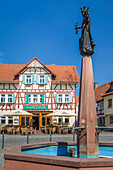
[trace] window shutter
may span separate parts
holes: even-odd
[[[42,94],[42,104],[46,103],[45,102],[45,96],[46,95]]]
[[[34,84],[35,80],[35,75],[32,75],[32,84]]]
[[[29,94],[26,94],[26,102],[28,105],[29,101]]]
[[[57,99],[57,94],[55,94],[55,102],[57,103],[58,102]]]
[[[70,94],[70,103],[72,103],[72,94]]]
[[[40,75],[36,75],[36,84],[39,84],[40,82]]]
[[[15,103],[15,94],[13,94],[13,103]]]
[[[23,84],[25,84],[25,75],[22,75]]]
[[[48,84],[48,75],[45,75],[45,84]]]

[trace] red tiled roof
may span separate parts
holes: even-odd
[[[59,82],[60,80],[68,82],[66,81],[77,82],[79,83],[80,80],[79,79],[78,73],[76,67],[77,66],[71,66],[57,65],[46,65],[51,71],[55,73],[56,76],[55,81],[55,82]]]
[[[26,65],[24,64],[21,65],[17,64],[0,64],[0,82],[5,82],[9,81],[7,82],[14,81],[14,77],[15,73],[21,69]]]
[[[79,101],[79,96],[76,96],[76,107]]]
[[[100,101],[104,98],[102,98],[103,94],[105,94],[106,92],[110,87],[110,83],[105,83],[107,84],[104,84],[96,88],[95,93],[95,98],[96,102]]]
[[[56,75],[55,81],[64,81],[68,82],[66,81],[75,82],[79,82],[79,78],[78,73],[76,67],[77,66],[69,66],[53,65],[45,65],[46,69],[47,67],[49,71],[50,70],[54,75]],[[23,70],[23,68],[27,65],[25,64],[20,65],[18,64],[0,64],[0,82],[12,82],[14,81],[15,82],[19,80],[14,80],[15,76],[14,75],[19,72],[21,71],[19,70]]]

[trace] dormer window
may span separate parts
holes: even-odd
[[[32,79],[31,75],[26,75],[26,84],[32,84]]]
[[[35,75],[34,74],[32,75],[24,75],[22,76],[23,84],[34,84],[35,79]]]

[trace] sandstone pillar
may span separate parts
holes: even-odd
[[[91,57],[87,56],[86,56],[82,58],[81,78],[80,83],[79,105],[78,124],[79,127],[84,126],[85,126],[85,128],[84,130],[80,130],[77,137],[78,138],[77,142],[78,148],[78,154],[80,158],[96,158],[99,156],[98,139],[98,135],[96,131],[97,122],[96,107],[94,89],[93,73],[92,66],[92,61]]]

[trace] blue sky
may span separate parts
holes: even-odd
[[[82,17],[80,7],[86,6],[90,7],[89,11],[91,18],[91,30],[93,39],[96,44],[95,48],[96,52],[92,57],[93,63],[94,81],[99,82],[99,86],[104,83],[109,82],[113,79],[112,71],[113,65],[113,0],[15,0],[7,0],[3,1],[1,0],[0,3],[0,63],[7,64],[24,64],[28,62],[35,56],[45,64],[51,64],[54,62],[58,65],[76,65],[79,74],[80,76],[81,65],[81,61],[82,57],[80,56],[79,47],[79,39],[81,35],[81,30],[77,36],[75,33],[74,24],[77,20],[80,27],[82,23]]]

